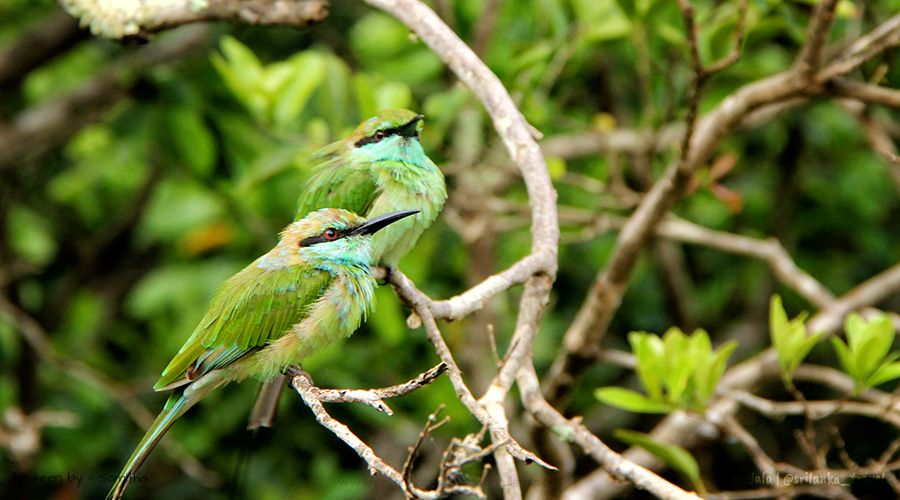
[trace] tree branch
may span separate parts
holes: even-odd
[[[89,0],[60,0],[63,7],[74,16],[80,19],[82,25],[89,26],[92,32],[101,36],[117,39],[125,36],[142,35],[191,23],[211,21],[234,21],[254,25],[284,25],[303,27],[322,20],[328,15],[328,0],[207,0],[200,2],[193,0],[119,0],[115,2],[100,2]]]
[[[878,302],[900,291],[900,263],[864,282],[838,299],[827,308],[814,315],[807,323],[807,330],[833,334],[840,326],[845,315],[852,311]],[[735,390],[749,390],[763,380],[778,377],[777,355],[772,347],[729,369],[722,379],[720,387]],[[688,448],[709,436],[703,421],[685,419],[678,415],[669,415],[651,432],[654,439]],[[622,493],[628,485],[617,482],[601,468],[574,484],[567,492],[575,498],[610,498]],[[736,412],[739,406],[734,399],[724,397],[714,401],[707,411],[708,419],[714,422],[721,422]],[[633,448],[622,454],[624,458],[650,469],[659,469],[665,467],[661,461],[640,449]],[[803,373],[806,367],[802,366],[797,373]]]
[[[362,403],[390,413],[381,398],[399,397],[431,383],[448,367],[442,363],[405,383],[381,389],[360,390],[340,389],[322,389],[314,386],[310,374],[298,369],[290,370],[290,381],[291,385],[314,414],[319,424],[328,429],[355,451],[368,465],[370,474],[380,473],[401,487],[409,497],[426,500],[434,500],[455,494],[464,495],[473,495],[484,498],[480,485],[475,487],[459,484],[448,484],[444,481],[439,481],[439,487],[431,491],[422,490],[413,486],[409,480],[409,475],[415,455],[425,434],[437,426],[428,425],[420,436],[415,446],[411,448],[402,474],[381,459],[374,450],[352,432],[346,425],[335,419],[324,409],[323,402],[342,403]],[[444,463],[440,472],[441,479],[447,473],[445,469],[454,465]],[[448,451],[456,445],[452,444]]]
[[[429,384],[447,370],[447,364],[441,363],[421,374],[415,378],[405,383],[389,387],[376,389],[324,389],[312,387],[310,383],[307,389],[311,396],[324,403],[358,403],[365,404],[389,415],[393,415],[393,412],[383,400],[389,398],[400,397]],[[308,374],[296,376],[304,376],[308,379]]]
[[[710,157],[721,140],[753,112],[823,92],[823,84],[848,72],[867,59],[900,42],[900,15],[896,15],[858,39],[822,70],[814,74],[808,73],[808,65],[817,60],[819,48],[810,47],[801,58],[803,62],[788,70],[742,87],[727,97],[698,123],[691,140],[689,152],[683,160],[670,164],[663,176],[646,195],[623,227],[607,265],[598,275],[589,293],[564,337],[564,348],[554,362],[545,385],[545,395],[552,404],[562,400],[593,358],[620,302],[637,259],[656,226],[682,195],[691,176]],[[824,43],[824,34],[819,34],[830,24],[829,1],[822,4],[811,23],[811,34]]]
[[[79,28],[78,23],[73,17],[61,12],[56,12],[39,21],[36,26],[19,36],[18,40],[9,48],[0,52],[0,89],[14,86],[27,74],[33,69],[47,62],[60,53],[69,49],[79,41],[86,37],[87,32]]]
[[[23,162],[41,155],[61,145],[80,129],[97,120],[114,105],[126,97],[137,75],[160,64],[184,57],[206,46],[209,30],[203,27],[189,27],[162,39],[158,42],[147,45],[115,61],[95,79],[83,85],[70,93],[46,102],[21,113],[8,125],[0,124],[0,172],[19,166]]]

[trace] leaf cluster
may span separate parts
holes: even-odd
[[[646,396],[635,391],[617,387],[596,388],[595,395],[602,402],[628,410],[644,413],[667,413],[675,409],[685,409],[703,412],[727,366],[727,361],[738,344],[731,340],[713,351],[708,333],[700,328],[689,336],[673,326],[662,337],[646,332],[631,332],[628,337],[637,364],[636,369],[639,379],[647,392]]]

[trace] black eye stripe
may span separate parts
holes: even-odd
[[[300,247],[305,247],[309,246],[326,241],[330,241],[321,236],[314,236],[312,237],[308,237],[300,241],[299,244]]]
[[[367,144],[376,143],[390,136],[398,134],[399,127],[395,127],[395,128],[376,131],[372,136],[362,138],[355,143],[355,147],[359,147],[363,146]],[[375,138],[375,133],[380,132],[384,135],[380,138]]]
[[[335,241],[340,239],[346,236],[346,233],[332,228],[329,229],[335,231],[336,235],[334,238],[326,238],[324,234],[309,237],[305,238],[299,242],[298,247],[305,247],[313,245],[324,242]]]
[[[362,138],[353,145],[356,147],[360,147],[369,144],[376,143],[391,136],[401,134],[401,132],[415,122],[420,121],[417,119],[413,122],[408,123],[392,128],[379,130],[372,134],[372,136]],[[379,139],[374,137],[377,132],[381,132],[384,136]],[[415,133],[415,137],[418,137],[418,132],[416,129]]]

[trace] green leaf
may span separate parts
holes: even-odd
[[[562,178],[565,174],[567,169],[565,160],[561,158],[553,156],[547,156],[546,159],[547,167],[550,174],[552,180],[558,180]]]
[[[282,127],[297,119],[306,107],[312,94],[322,83],[325,77],[325,60],[321,53],[313,51],[307,51],[294,56],[288,61],[292,77],[274,99],[272,113],[274,123]]]
[[[401,82],[386,81],[377,87],[375,93],[377,110],[401,108],[410,108],[412,103],[412,95],[410,87],[406,84]]]
[[[867,386],[872,387],[900,378],[900,362],[891,362],[881,366],[870,376],[866,382]]]
[[[261,82],[263,70],[261,63],[251,50],[232,37],[226,35],[219,44],[223,55],[213,54],[211,60],[214,67],[222,77],[226,85],[235,97],[258,119],[264,118],[268,100]]]
[[[652,400],[637,392],[628,389],[616,387],[595,388],[594,395],[599,401],[624,410],[640,413],[645,413],[664,414],[669,413],[670,409],[666,404]]]
[[[194,110],[186,106],[174,106],[169,108],[165,121],[167,131],[178,156],[184,161],[190,169],[202,176],[208,175],[214,167],[216,156],[216,149],[212,135],[199,114]]]
[[[643,332],[632,332],[628,334],[628,339],[636,358],[637,364],[636,371],[651,399],[658,401],[662,399],[662,378],[665,374],[664,357],[665,350],[662,341],[658,336]]]
[[[350,29],[350,43],[362,61],[383,61],[409,49],[413,44],[409,38],[410,30],[400,22],[392,17],[382,13],[376,12],[365,16]]]
[[[355,93],[357,108],[360,116],[373,116],[377,113],[378,109],[376,101],[373,78],[369,75],[365,74],[355,74],[352,82]]]
[[[678,327],[672,327],[664,334],[663,341],[665,352],[665,362],[666,370],[662,377],[663,382],[667,390],[667,400],[673,404],[683,406],[685,402],[682,398],[687,388],[696,365],[691,352],[691,341]]]
[[[793,320],[789,320],[783,307],[781,299],[778,295],[773,295],[770,302],[770,333],[772,341],[778,355],[779,365],[782,377],[786,384],[790,384],[794,373],[810,351],[822,336],[822,334],[808,335],[804,323],[806,316],[805,312]]]
[[[606,41],[625,37],[631,33],[632,24],[617,3],[611,0],[572,0],[573,8],[577,19],[582,28],[584,40],[590,42]]]
[[[879,361],[885,357],[890,350],[895,337],[893,325],[889,317],[885,315],[878,315],[873,317],[865,323],[865,335],[869,336],[873,339],[867,347],[869,348],[869,354],[873,359],[877,358]]]
[[[848,348],[841,339],[834,337],[831,340],[833,348],[844,371],[859,384],[861,381],[857,372],[855,361]]]
[[[257,83],[257,88],[263,92],[270,100],[278,94],[292,77],[295,76],[295,68],[287,61],[280,61],[268,65],[264,68]]]
[[[555,40],[560,41],[564,39],[568,36],[568,22],[566,11],[563,0],[538,0],[532,3],[534,10],[533,16],[538,22],[546,24],[551,36]]]
[[[773,343],[780,352],[781,350],[780,346],[785,345],[789,334],[788,323],[788,319],[782,304],[782,301],[779,295],[773,295],[770,301],[770,315],[769,319],[770,329],[770,333]]]
[[[818,332],[807,337],[798,345],[794,347],[793,356],[786,368],[787,375],[790,380],[799,366],[813,348],[823,336],[824,332]]]
[[[230,64],[244,72],[248,79],[254,79],[258,78],[262,68],[260,61],[250,49],[234,38],[226,35],[221,39],[220,46],[223,54]]]
[[[856,351],[862,344],[865,338],[866,323],[858,313],[850,313],[845,320],[845,333],[850,349]]]
[[[711,358],[710,362],[703,366],[699,367],[695,374],[695,383],[697,395],[697,403],[703,408],[714,393],[716,388],[724,373],[727,366],[728,360],[739,344],[733,340],[722,345]]]
[[[15,253],[25,261],[40,266],[47,264],[52,260],[57,251],[57,244],[52,233],[51,226],[45,218],[29,208],[22,206],[17,206],[10,210],[9,215],[7,231],[8,242]]]
[[[660,459],[689,479],[698,491],[703,492],[704,488],[700,475],[700,468],[693,456],[686,450],[678,446],[653,439],[650,435],[625,429],[615,429],[614,436],[618,439],[630,445],[639,446]]]
[[[325,58],[325,76],[324,81],[317,96],[316,103],[318,114],[327,120],[331,132],[337,136],[343,135],[342,127],[348,122],[349,112],[350,88],[349,90],[351,72],[345,63],[337,57],[331,56]]]

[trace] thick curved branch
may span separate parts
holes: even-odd
[[[114,2],[98,2],[94,0],[60,0],[63,7],[80,20],[82,25],[90,26],[92,32],[102,36],[116,39],[132,35],[141,35],[191,23],[223,20],[255,25],[283,25],[302,27],[323,20],[328,14],[328,0],[205,0],[201,2],[194,0],[118,0]]]
[[[388,12],[402,21],[420,37],[481,100],[509,154],[523,176],[531,207],[532,260],[541,266],[533,271],[533,275],[542,277],[526,281],[523,304],[527,301],[531,310],[521,310],[515,334],[511,342],[512,348],[495,382],[483,397],[476,401],[466,386],[436,325],[431,307],[426,297],[407,296],[424,324],[429,337],[442,360],[450,366],[449,373],[458,397],[477,418],[489,428],[495,445],[505,444],[494,454],[502,474],[504,496],[510,499],[520,498],[521,494],[515,470],[504,450],[517,459],[538,462],[546,467],[550,466],[522,448],[509,435],[503,404],[514,376],[526,355],[530,354],[544,305],[548,302],[551,285],[556,276],[559,233],[555,192],[542,154],[533,136],[533,131],[500,81],[467,45],[429,8],[418,0],[364,0],[369,4]],[[521,271],[514,271],[497,278],[492,277],[476,287],[476,291],[464,299],[459,298],[455,301],[473,310],[481,307],[489,297],[512,285],[520,276],[510,276]],[[528,267],[523,259],[521,268]]]
[[[556,215],[556,197],[542,153],[534,139],[530,127],[501,82],[467,45],[429,8],[419,0],[364,0],[369,4],[385,11],[398,18],[414,31],[448,66],[461,81],[467,85],[482,102],[492,119],[495,129],[503,142],[512,160],[518,167],[524,178],[532,208],[532,253],[548,253],[553,256],[553,267],[543,271],[555,277],[558,234],[558,223]]]
[[[429,339],[432,343],[439,357],[448,366],[448,375],[458,398],[479,422],[489,429],[498,439],[494,442],[503,442],[508,452],[514,457],[526,463],[535,462],[550,470],[555,468],[544,462],[535,455],[525,449],[509,435],[505,415],[499,416],[495,413],[488,411],[483,401],[477,401],[463,379],[462,373],[442,336],[430,307],[431,300],[414,286],[408,278],[402,277],[405,282],[403,288],[396,288],[402,298],[412,307],[424,326]]]
[[[0,89],[14,86],[29,72],[72,47],[79,41],[87,36],[87,32],[79,28],[77,20],[62,12],[56,12],[39,21],[36,26],[20,36],[14,45],[0,52]]]

